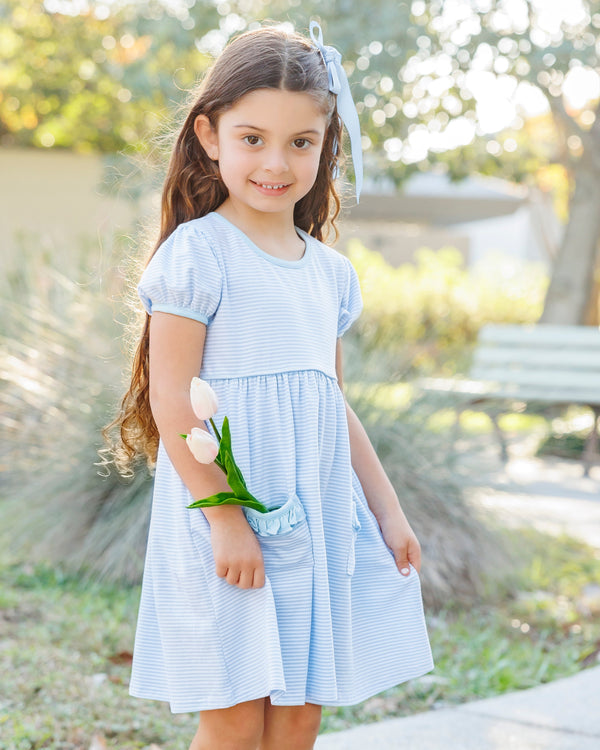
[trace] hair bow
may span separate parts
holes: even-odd
[[[347,131],[350,138],[352,158],[355,176],[357,204],[359,201],[363,179],[363,165],[360,126],[357,112],[354,104],[346,74],[341,62],[341,55],[338,50],[331,46],[324,46],[323,41],[323,35],[320,25],[314,21],[310,22],[310,35],[313,42],[321,54],[328,73],[329,83],[329,90],[337,96],[337,110]],[[314,32],[315,28],[317,32],[316,37]]]

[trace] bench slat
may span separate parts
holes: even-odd
[[[494,391],[494,384],[489,384],[484,395],[472,394],[473,399],[483,398],[498,399],[512,399],[531,403],[536,402],[550,404],[584,404],[590,406],[600,406],[600,395],[597,389],[567,390],[563,388],[549,388],[542,390],[536,387],[522,386],[513,389],[505,387],[500,387]]]
[[[548,349],[501,347],[483,345],[475,349],[472,365],[480,370],[489,365],[496,367],[503,364],[536,369],[551,367],[566,371],[595,370],[600,378],[600,351],[591,351],[587,348],[566,350],[558,348]]]
[[[566,326],[544,325],[529,326],[489,324],[481,328],[478,338],[479,344],[494,343],[510,343],[516,346],[524,346],[528,347],[535,346],[558,348],[577,348],[583,346],[600,350],[600,329],[593,326]]]
[[[534,402],[562,404],[575,403],[590,405],[600,405],[600,393],[597,388],[576,390],[550,387],[542,390],[536,387],[522,386],[515,388],[505,385],[478,380],[446,378],[424,378],[417,382],[420,387],[426,391],[451,394],[460,399],[479,400],[492,399],[509,399]]]
[[[421,384],[424,389],[450,392],[462,400],[512,399],[528,402],[567,404],[578,403],[600,407],[600,329],[595,327],[573,326],[523,326],[490,324],[481,329],[468,379],[425,379]]]
[[[519,369],[511,370],[505,367],[492,368],[492,367],[481,368],[473,367],[470,373],[470,377],[476,379],[508,386],[512,388],[522,386],[537,387],[542,395],[547,388],[561,388],[568,392],[570,390],[576,391],[582,389],[595,390],[600,400],[600,381],[598,373],[583,371],[579,372],[575,371],[564,372],[559,370],[535,370]]]

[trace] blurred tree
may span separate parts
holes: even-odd
[[[270,0],[148,0],[127,4],[62,0],[3,0],[0,17],[0,142],[110,151],[131,147],[144,150],[148,134],[232,35],[265,18],[292,24],[305,32],[311,17],[322,19],[326,42],[342,48],[361,117],[367,174],[377,183],[398,184],[413,172],[441,163],[455,180],[477,171],[519,181],[533,181],[547,165],[561,165],[571,184],[569,218],[542,316],[543,322],[582,323],[596,306],[591,304],[600,228],[600,124],[597,119],[600,90],[598,29],[600,25],[600,0],[417,0],[407,1],[377,0]],[[549,171],[544,169],[541,178],[546,183]]]
[[[181,99],[181,90],[190,86],[210,62],[210,57],[197,49],[190,34],[195,25],[189,16],[155,2],[115,6],[111,13],[103,3],[79,3],[74,0],[48,0],[45,4],[31,0],[3,0],[0,7],[0,144],[68,148],[80,151],[99,151],[109,153],[132,147],[145,149],[148,133],[155,130],[174,103]],[[204,23],[193,33],[202,35],[216,24],[219,17],[213,4],[206,3],[196,23]]]

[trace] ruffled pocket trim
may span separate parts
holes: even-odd
[[[262,513],[251,508],[244,507],[244,511],[247,520],[252,529],[260,536],[271,536],[288,533],[307,517],[300,501],[296,495],[291,495],[282,506],[267,513]]]

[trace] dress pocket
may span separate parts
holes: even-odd
[[[355,567],[355,551],[356,541],[361,525],[359,519],[358,520],[357,505],[353,499],[352,504],[352,536],[350,549],[348,554],[347,565],[347,575],[353,575]]]
[[[256,534],[261,545],[266,570],[273,568],[280,569],[292,567],[300,567],[313,566],[314,562],[311,537],[304,509],[297,495],[290,495],[282,506],[267,513],[261,513],[249,508],[243,508],[249,524]]]

